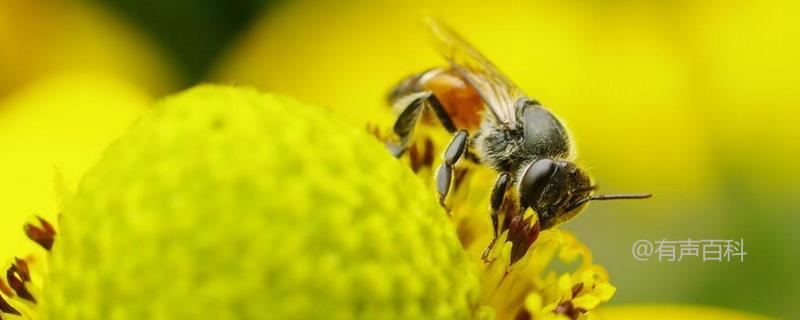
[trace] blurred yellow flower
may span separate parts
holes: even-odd
[[[174,70],[158,47],[131,25],[112,12],[90,1],[26,0],[0,0],[0,76],[0,97],[7,95],[33,81],[49,75],[66,72],[98,72],[111,74],[129,80],[153,93],[162,94],[174,89],[177,80]]]

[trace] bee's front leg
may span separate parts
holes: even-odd
[[[508,187],[511,181],[510,175],[504,172],[500,174],[495,183],[491,193],[490,199],[491,215],[493,230],[493,239],[481,255],[484,262],[488,262],[488,256],[496,241],[503,226],[500,225],[499,220],[500,211],[502,207]]]
[[[456,132],[444,153],[443,162],[438,169],[436,175],[436,186],[439,197],[439,201],[442,206],[445,207],[445,200],[451,188],[452,182],[452,178],[454,174],[454,167],[456,163],[462,156],[467,148],[469,135],[467,131],[462,129]]]

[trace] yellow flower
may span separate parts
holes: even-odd
[[[505,242],[500,254],[484,266],[482,281],[482,302],[494,308],[498,319],[577,319],[588,314],[602,303],[612,299],[616,288],[608,282],[608,275],[602,267],[592,263],[591,254],[588,249],[570,234],[559,230],[543,231],[524,258],[509,266],[509,252],[513,245],[509,242]],[[568,271],[562,272],[554,270],[553,265],[557,261],[573,266]],[[572,265],[575,260],[581,260],[576,264]]]
[[[44,281],[29,276],[30,262],[14,259],[0,303],[0,320],[9,315],[22,315],[23,319],[78,320],[105,319],[194,319],[202,317],[217,319],[471,319],[476,311],[479,284],[473,268],[443,210],[420,181],[361,128],[351,127],[327,111],[281,96],[265,94],[249,89],[214,86],[202,86],[163,100],[102,154],[101,160],[83,178],[76,195],[69,198],[58,221],[59,233],[44,265],[49,269],[41,295],[35,287]],[[44,247],[54,238],[50,228],[43,225],[28,227],[28,235]]]

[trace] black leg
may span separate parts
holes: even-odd
[[[392,154],[396,157],[402,156],[408,146],[416,126],[426,106],[433,110],[442,125],[448,132],[453,133],[456,129],[450,117],[435,95],[431,92],[415,93],[408,104],[399,115],[393,127],[393,131],[399,138],[398,143],[387,143]]]
[[[499,218],[500,212],[511,180],[509,173],[502,173],[496,181],[492,190],[490,198],[491,216],[493,228],[493,239],[482,254],[482,259],[487,262],[488,255],[495,243],[500,232]]]
[[[444,154],[444,162],[442,163],[437,171],[436,178],[436,184],[440,202],[444,207],[444,201],[451,187],[455,164],[461,157],[464,153],[467,147],[469,133],[465,130],[459,130],[454,135]]]
[[[502,173],[496,181],[492,191],[490,200],[491,214],[495,239],[499,234],[500,230],[499,219],[499,212],[502,206],[508,187],[510,183],[510,177],[508,173]]]

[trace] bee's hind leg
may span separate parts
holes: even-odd
[[[500,174],[495,183],[491,193],[490,199],[491,215],[493,230],[493,239],[481,255],[484,262],[488,262],[488,256],[496,241],[502,228],[506,227],[505,225],[501,226],[499,223],[499,215],[504,202],[505,196],[511,181],[509,174],[504,172]]]
[[[452,120],[440,102],[432,92],[427,91],[410,94],[405,98],[398,99],[400,104],[409,101],[396,120],[393,127],[393,131],[399,138],[399,142],[388,142],[387,145],[390,151],[395,157],[399,157],[405,152],[408,147],[415,128],[420,119],[424,109],[427,107],[433,110],[443,127],[450,133],[454,133],[456,130]]]
[[[436,173],[436,188],[439,195],[440,204],[444,207],[445,200],[451,188],[453,175],[454,175],[454,167],[456,163],[462,156],[467,148],[469,136],[468,132],[462,129],[457,131],[453,136],[444,154],[444,162],[439,167]]]

